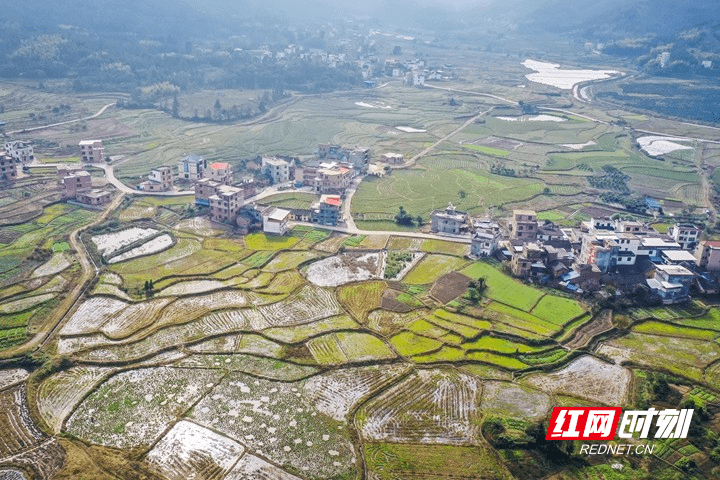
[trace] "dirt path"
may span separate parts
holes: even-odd
[[[82,268],[82,276],[74,287],[51,313],[45,323],[44,329],[33,337],[30,341],[2,352],[0,358],[10,358],[34,351],[45,346],[55,332],[59,330],[87,288],[90,281],[98,274],[98,270],[84,246],[79,237],[80,233],[86,229],[103,222],[109,214],[117,209],[124,198],[124,194],[120,194],[114,198],[112,202],[105,209],[91,224],[79,227],[70,234],[69,242]]]
[[[96,118],[101,115],[110,107],[114,106],[116,103],[111,103],[102,107],[98,112],[93,115],[85,117],[80,118],[75,120],[70,120],[66,121],[37,127],[33,127],[15,131],[7,132],[6,135],[12,135],[22,133],[26,133],[55,127],[79,122],[87,120]]]

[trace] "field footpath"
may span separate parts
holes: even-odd
[[[397,231],[385,231],[363,230],[357,228],[345,227],[338,227],[326,226],[308,222],[291,222],[287,222],[289,226],[306,226],[343,233],[347,233],[357,235],[383,235],[400,236],[423,239],[427,239],[442,240],[458,243],[471,244],[471,236],[457,236],[449,235],[429,234],[417,232]]]
[[[73,250],[75,250],[82,269],[82,275],[80,279],[59,305],[49,316],[44,329],[33,337],[30,341],[4,351],[0,355],[0,360],[19,356],[38,349],[44,347],[50,339],[55,331],[59,331],[65,320],[69,318],[69,314],[74,308],[90,282],[98,274],[98,270],[79,238],[80,232],[103,222],[109,214],[117,209],[124,199],[124,194],[117,195],[113,200],[99,216],[90,224],[79,227],[70,234],[69,242]]]
[[[84,117],[78,119],[65,121],[36,127],[33,127],[15,131],[7,132],[6,135],[13,135],[22,133],[26,133],[65,125],[79,122],[87,120],[96,118],[101,115],[110,107],[114,106],[117,103],[111,103],[102,107],[99,111],[94,114],[90,116]]]

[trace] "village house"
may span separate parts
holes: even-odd
[[[313,191],[320,194],[337,195],[342,195],[350,184],[357,172],[352,165],[346,163],[330,162],[309,161],[296,168],[296,180],[306,186],[312,187]]]
[[[233,177],[232,168],[230,164],[223,162],[216,162],[209,165],[203,173],[203,177],[215,182],[226,185],[232,185],[233,181]]]
[[[311,221],[321,225],[336,226],[342,217],[342,201],[339,195],[322,195],[320,201],[312,206],[311,213]]]
[[[434,210],[431,214],[431,231],[437,233],[441,233],[460,234],[467,230],[468,226],[466,224],[468,217],[467,212],[457,211],[456,207],[451,203],[449,203],[448,207],[442,210]]]
[[[698,239],[701,231],[698,227],[693,224],[686,223],[674,224],[669,228],[667,233],[674,241],[678,243],[683,250],[693,250],[697,244]]]
[[[75,200],[80,203],[91,206],[99,206],[104,205],[110,202],[112,195],[110,192],[102,190],[91,190],[89,191],[78,192],[76,196],[75,195]]]
[[[499,225],[489,219],[484,219],[473,222],[473,232],[471,236],[471,255],[478,258],[491,256],[497,249],[502,238],[502,233]]]
[[[75,199],[79,193],[89,193],[92,188],[92,178],[89,172],[82,170],[67,174],[63,178],[63,197],[67,199],[71,198]]]
[[[35,160],[33,148],[29,143],[18,141],[10,141],[5,143],[4,148],[6,153],[20,163],[29,163]]]
[[[288,229],[288,223],[290,215],[290,211],[276,207],[272,207],[262,212],[263,228],[263,232],[271,234],[284,235]]]
[[[370,150],[367,148],[357,148],[347,153],[347,163],[352,164],[357,171],[362,172],[366,172],[368,169],[370,161]]]
[[[81,158],[83,162],[98,163],[105,161],[105,151],[102,140],[84,140],[79,143],[81,154]]]
[[[653,292],[660,296],[664,304],[669,304],[680,303],[688,300],[689,290],[691,284],[694,278],[694,274],[684,267],[677,265],[656,265],[655,272],[653,278],[647,279],[647,284]]]
[[[17,178],[17,167],[20,162],[11,156],[6,154],[0,154],[0,183],[6,184],[10,184],[15,182]]]
[[[537,222],[537,215],[535,211],[531,210],[513,210],[513,217],[510,224],[511,239],[521,240],[525,242],[532,242],[536,240],[538,227]]]
[[[167,166],[161,166],[151,170],[147,180],[139,184],[137,188],[143,191],[156,192],[160,192],[172,190],[173,186],[173,175],[171,167]]]
[[[400,165],[404,163],[404,158],[402,154],[390,152],[381,155],[381,161],[387,163],[391,165]]]
[[[203,178],[203,173],[207,166],[207,162],[204,158],[194,154],[190,154],[183,158],[178,165],[178,178],[192,181],[196,181]]]
[[[268,157],[262,156],[262,171],[269,176],[273,184],[281,184],[290,181],[291,176],[290,175],[291,163],[276,157]]]
[[[720,241],[701,241],[696,247],[694,255],[697,266],[708,271],[713,272],[720,271]]]
[[[225,185],[206,179],[201,179],[195,185],[195,204],[209,207],[209,216],[211,220],[221,223],[231,224],[235,224],[239,213],[243,206],[244,198],[243,191],[236,187]]]

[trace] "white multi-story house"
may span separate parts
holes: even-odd
[[[148,177],[148,180],[141,183],[137,188],[144,191],[167,191],[173,189],[173,175],[171,167],[167,166],[163,166],[152,169]]]
[[[479,221],[474,222],[473,226],[474,230],[471,237],[471,255],[478,257],[484,257],[492,255],[497,249],[502,238],[500,226],[496,223],[488,219],[484,219]]]
[[[700,234],[700,229],[695,225],[687,223],[682,223],[671,226],[668,230],[667,234],[675,240],[680,245],[683,250],[691,250],[695,248]]]
[[[204,158],[194,154],[190,154],[183,158],[178,165],[178,178],[187,180],[196,181],[203,178],[203,173],[207,167],[207,162]]]
[[[31,144],[20,141],[10,141],[5,143],[4,147],[5,151],[8,155],[12,157],[18,162],[27,163],[31,162],[35,160],[33,148]]]
[[[273,184],[279,184],[287,182],[290,180],[290,172],[291,164],[285,160],[275,157],[267,157],[263,156],[261,165],[262,171],[270,176]]]

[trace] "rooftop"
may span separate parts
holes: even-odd
[[[705,245],[710,247],[713,248],[720,248],[720,241],[707,241],[706,240]]]
[[[676,275],[693,276],[693,273],[686,268],[678,265],[657,265],[656,268],[657,270],[662,271],[670,275]]]
[[[683,262],[685,261],[690,262],[694,262],[695,258],[690,252],[683,250],[670,250],[662,252],[664,256],[672,262]]]
[[[676,248],[680,249],[680,245],[676,242],[670,240],[666,240],[662,238],[654,237],[642,238],[642,245],[646,247],[655,247]]]
[[[278,208],[275,208],[269,212],[268,217],[269,220],[279,221],[283,221],[290,215],[290,211]]]
[[[91,146],[95,144],[96,143],[101,142],[101,140],[84,140],[79,142],[79,146]]]
[[[519,215],[526,215],[531,216],[529,215],[536,216],[536,211],[532,210],[513,210],[513,214],[514,216]]]
[[[342,202],[340,196],[334,195],[323,195],[321,198],[321,203],[325,203],[329,205],[337,206],[341,206]]]
[[[210,168],[213,170],[217,170],[226,169],[229,167],[229,163],[217,162],[212,164],[211,163]]]

